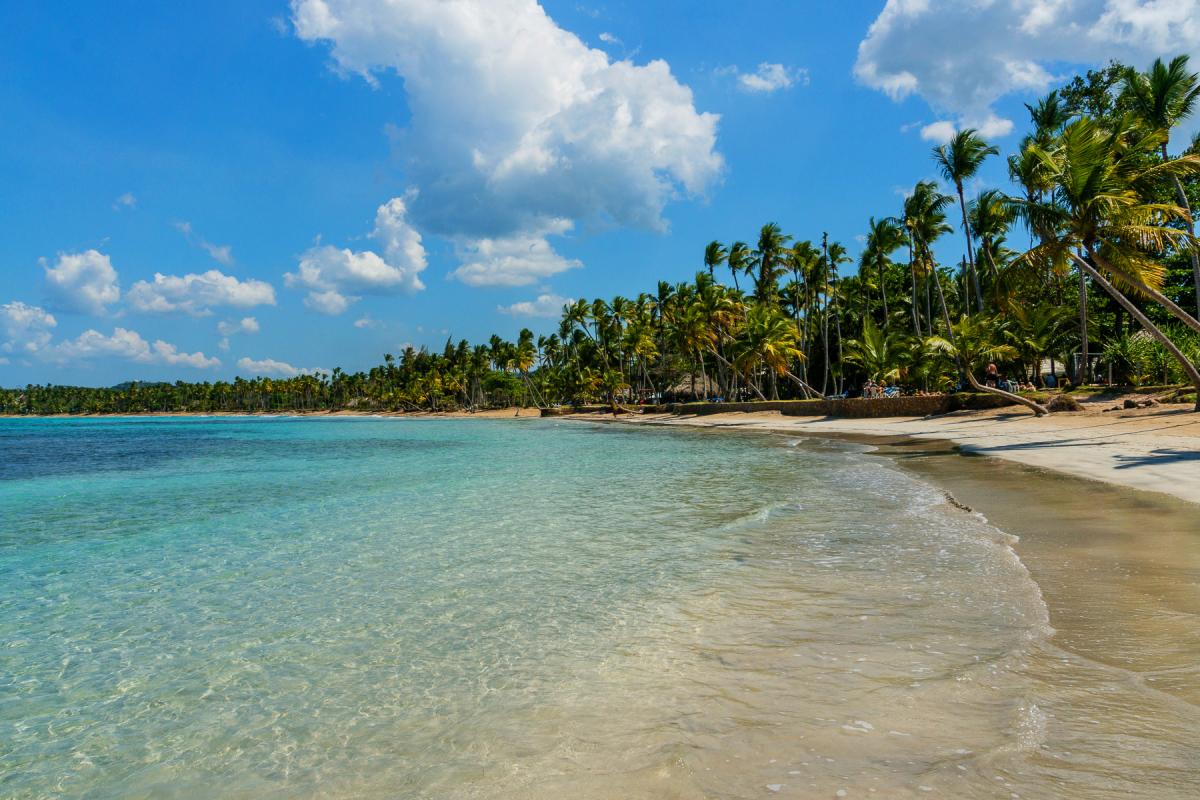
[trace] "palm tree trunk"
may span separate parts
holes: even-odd
[[[1200,321],[1188,313],[1164,295],[1128,273],[1115,268],[1103,260],[1096,259],[1096,263],[1120,278],[1122,282],[1127,283],[1131,286],[1160,304],[1170,313],[1194,331],[1200,332]]]
[[[1148,318],[1133,302],[1113,286],[1094,268],[1083,259],[1071,253],[1078,267],[1089,276],[1118,302],[1131,316],[1135,318],[1150,335],[1166,348],[1180,364],[1184,372],[1197,391],[1197,402],[1194,410],[1200,413],[1200,372],[1169,338],[1156,326]],[[1093,253],[1088,254],[1094,258]]]
[[[1084,271],[1080,270],[1079,308],[1081,339],[1081,349],[1082,361],[1076,377],[1077,386],[1086,384],[1089,364],[1089,343],[1087,309],[1087,294],[1086,277]]]
[[[910,237],[908,242],[909,260],[912,293],[911,294],[911,307],[914,325],[914,333],[918,338],[922,338],[922,333],[919,322],[918,305],[917,280],[915,264],[913,259],[914,251]]]
[[[888,327],[889,315],[888,310],[886,290],[886,274],[882,261],[879,266],[881,295],[882,296],[883,316],[883,328],[886,334]]]
[[[983,312],[983,299],[978,278],[976,271],[972,243],[964,193],[961,182],[957,182],[956,187],[961,207],[963,229],[967,244],[967,257],[970,280],[976,296],[979,312]],[[969,309],[969,299],[965,306]]]

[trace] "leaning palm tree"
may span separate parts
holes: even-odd
[[[964,316],[956,323],[947,325],[947,337],[933,336],[926,339],[926,345],[936,351],[940,351],[952,356],[960,363],[962,372],[967,381],[976,391],[999,395],[1028,408],[1038,416],[1044,416],[1050,412],[1046,407],[1029,398],[980,383],[973,373],[988,362],[1012,360],[1019,356],[1015,346],[998,342],[999,335],[993,320],[980,316],[972,318]]]
[[[999,149],[987,143],[974,129],[969,128],[957,132],[948,143],[934,148],[933,156],[944,178],[954,184],[958,196],[962,218],[962,227],[966,240],[969,275],[974,291],[979,310],[983,311],[983,298],[976,271],[963,184],[977,173],[985,159],[990,155],[998,155]]]
[[[1072,263],[1105,291],[1172,355],[1200,394],[1200,372],[1175,343],[1136,306],[1118,286],[1150,297],[1194,330],[1200,331],[1200,323],[1159,292],[1165,271],[1156,257],[1170,247],[1195,248],[1198,242],[1190,232],[1167,225],[1188,219],[1187,210],[1176,204],[1146,202],[1143,191],[1161,179],[1200,174],[1200,156],[1189,155],[1159,163],[1148,162],[1147,155],[1157,151],[1166,134],[1161,129],[1147,133],[1129,119],[1118,120],[1114,130],[1106,130],[1090,119],[1082,118],[1069,125],[1051,147],[1035,149],[1055,184],[1048,203],[1021,204],[1021,209],[1043,240],[1020,258],[1026,263],[1062,270]],[[1200,412],[1200,396],[1195,409]]]
[[[1145,74],[1129,69],[1124,79],[1123,94],[1133,111],[1149,126],[1163,132],[1160,149],[1162,161],[1169,161],[1168,150],[1169,134],[1171,129],[1191,114],[1200,96],[1200,74],[1188,72],[1188,55],[1179,55],[1167,65],[1157,58]],[[1173,179],[1177,205],[1187,213],[1186,223],[1189,233],[1195,234],[1194,222],[1186,194],[1179,178],[1176,174]],[[1189,254],[1194,277],[1197,308],[1200,311],[1200,254],[1193,248]]]

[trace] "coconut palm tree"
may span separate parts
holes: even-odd
[[[976,174],[989,155],[998,155],[999,150],[980,137],[975,129],[967,128],[956,133],[948,143],[934,148],[933,156],[944,178],[954,184],[958,196],[962,218],[962,226],[966,242],[969,273],[979,310],[983,311],[983,298],[975,268],[975,264],[963,184]]]
[[[857,339],[849,340],[846,344],[846,360],[861,367],[870,380],[892,382],[899,380],[904,370],[911,361],[913,353],[913,339],[899,332],[890,332],[880,329],[869,316],[864,316],[862,335]]]
[[[740,292],[740,286],[738,280],[738,274],[749,274],[753,268],[753,255],[749,246],[745,242],[736,241],[731,246],[725,260],[733,277],[735,289]]]
[[[968,208],[969,225],[978,242],[976,264],[978,273],[985,272],[994,287],[999,276],[1000,270],[999,264],[1006,234],[1015,217],[1014,207],[1007,196],[999,190],[991,189],[983,192],[971,202]]]
[[[1179,55],[1166,65],[1157,58],[1145,74],[1129,69],[1124,77],[1123,94],[1131,109],[1149,126],[1163,132],[1159,153],[1163,161],[1169,160],[1168,149],[1170,130],[1191,114],[1200,95],[1200,74],[1188,72],[1188,55]],[[1195,227],[1187,197],[1178,175],[1173,175],[1173,182],[1178,206],[1186,212],[1186,223],[1189,233],[1195,236]],[[1200,314],[1200,255],[1194,247],[1189,253],[1194,277],[1197,308]]]
[[[762,226],[755,255],[758,267],[758,275],[755,287],[755,295],[762,302],[773,303],[777,301],[776,293],[777,281],[782,272],[783,260],[786,254],[787,244],[793,237],[783,234],[779,225],[773,222]]]
[[[708,270],[710,278],[715,278],[715,268],[725,262],[729,254],[722,244],[718,241],[714,240],[706,246],[704,257],[704,263]]]
[[[1021,209],[1043,240],[1022,257],[1023,261],[1062,270],[1072,263],[1104,290],[1180,363],[1182,370],[1200,393],[1200,373],[1182,351],[1118,288],[1118,284],[1150,297],[1194,330],[1200,330],[1200,323],[1162,295],[1163,266],[1156,257],[1169,247],[1196,247],[1196,239],[1190,232],[1170,227],[1166,223],[1187,219],[1187,210],[1176,204],[1146,202],[1144,189],[1165,178],[1200,174],[1200,157],[1187,155],[1171,161],[1149,162],[1146,154],[1156,153],[1166,133],[1162,130],[1146,132],[1129,119],[1119,120],[1114,130],[1107,130],[1086,117],[1070,123],[1049,148],[1034,147],[1055,185],[1048,203],[1021,204]]]
[[[904,245],[905,235],[900,225],[892,218],[884,218],[877,220],[871,216],[865,247],[860,257],[860,275],[866,280],[869,273],[874,272],[877,276],[881,293],[883,322],[883,329],[887,330],[889,323],[889,314],[886,284],[886,273],[892,264],[890,255]]]
[[[947,325],[947,337],[933,336],[926,339],[926,345],[936,351],[944,352],[952,356],[961,364],[963,375],[976,391],[999,395],[1028,408],[1038,416],[1043,416],[1049,413],[1048,409],[1031,399],[993,387],[982,385],[973,374],[989,362],[1011,360],[1018,357],[1018,352],[1012,345],[999,342],[999,335],[993,320],[983,316],[969,317],[964,315],[957,324]]]

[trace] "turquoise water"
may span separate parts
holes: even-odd
[[[1042,743],[1046,721],[1024,663],[1047,638],[1045,606],[1005,534],[944,504],[941,493],[849,444],[546,421],[230,418],[0,420],[0,797],[827,797],[843,786],[860,796],[1007,796]]]

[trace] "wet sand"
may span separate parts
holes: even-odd
[[[1034,686],[1030,719],[1038,726],[1036,751],[1017,759],[997,756],[972,768],[994,773],[998,797],[1136,797],[1179,798],[1200,796],[1200,770],[1195,743],[1200,739],[1200,507],[1198,452],[1194,416],[1160,412],[1124,415],[1077,414],[1049,420],[995,413],[931,420],[798,420],[758,414],[717,415],[665,423],[731,430],[848,439],[874,445],[877,453],[945,490],[949,502],[968,514],[982,514],[993,525],[1020,538],[1013,547],[1038,586],[1047,606],[1052,634],[1031,652],[1023,670]],[[1090,436],[1096,444],[1083,468],[1061,469],[1080,452],[1071,440]],[[990,450],[1018,437],[1043,442],[1041,447]],[[1173,455],[1159,470],[1147,456],[1164,450]],[[1124,475],[1145,466],[1153,473],[1130,482]],[[1116,481],[1150,487],[1157,491],[1139,491]],[[1123,470],[1120,456],[1140,461]],[[962,438],[973,439],[975,445],[955,446]],[[1178,434],[1169,445],[1164,439],[1174,431]],[[1005,426],[1024,425],[1009,433]],[[880,436],[882,430],[903,435]]]

